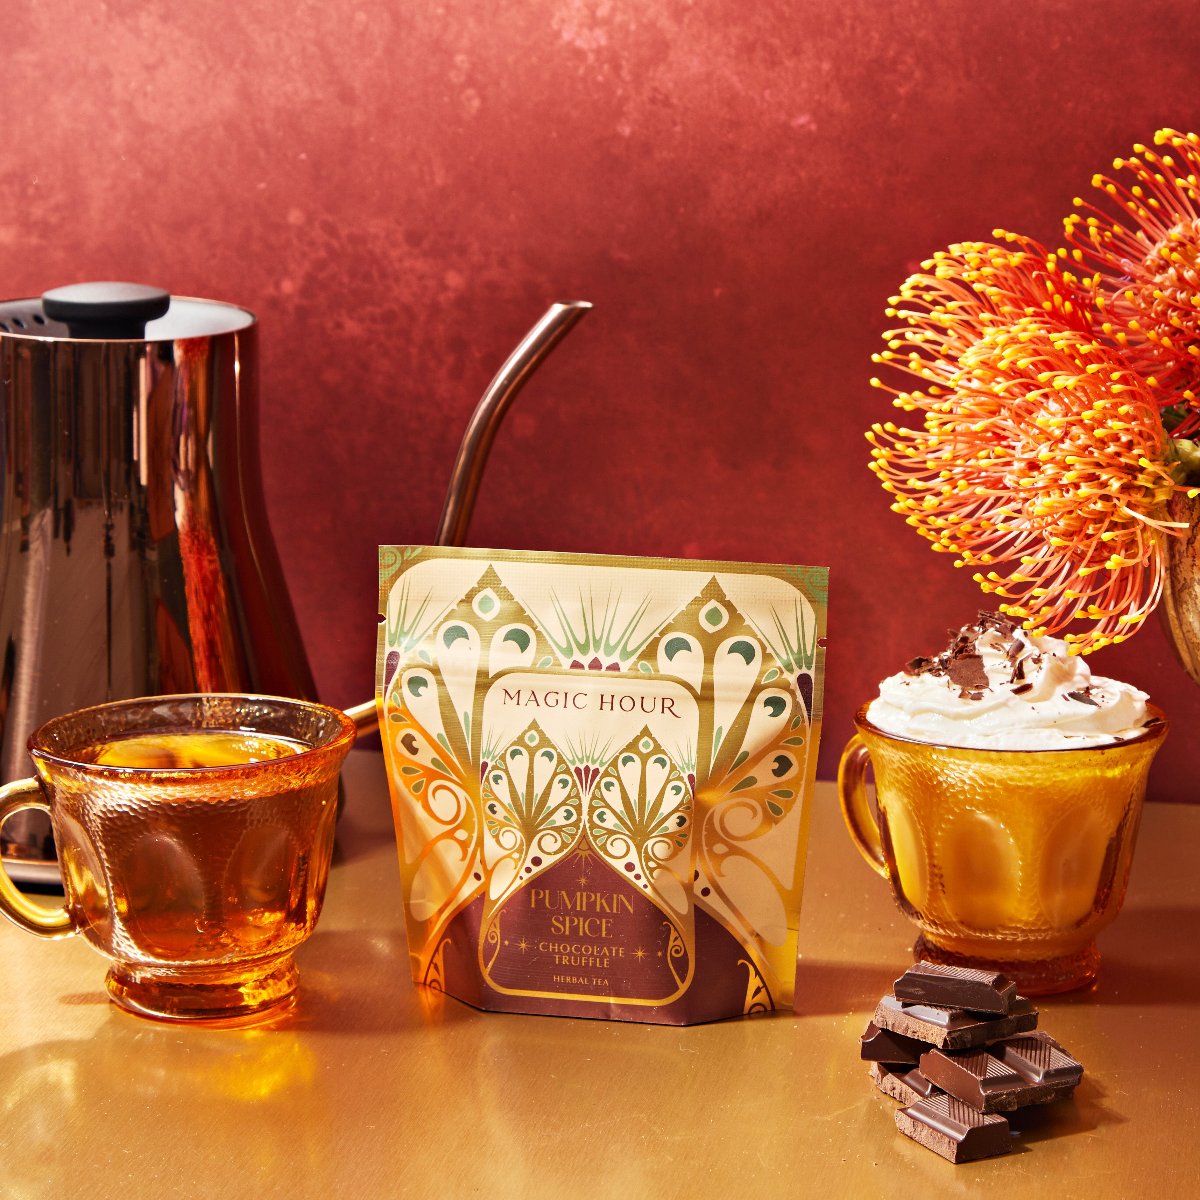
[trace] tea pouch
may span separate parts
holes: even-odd
[[[483,1009],[685,1024],[791,1006],[795,974],[796,934],[821,717],[827,577],[825,568],[455,548],[381,547],[377,696],[398,844],[413,980]]]

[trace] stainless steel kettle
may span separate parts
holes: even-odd
[[[55,289],[38,298],[0,303],[0,777],[4,781],[29,774],[25,743],[30,732],[49,717],[108,699],[189,691],[247,691],[315,699],[315,687],[267,523],[259,467],[257,404],[257,332],[254,314],[229,304],[172,296],[159,289],[130,284],[93,283]],[[0,844],[14,874],[23,859],[53,858],[48,823],[38,832],[29,813],[8,822]]]

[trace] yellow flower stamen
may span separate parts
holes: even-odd
[[[953,554],[984,592],[1004,598],[999,609],[1035,630],[1068,634],[1073,652],[1086,653],[1133,633],[1157,603],[1163,585],[1163,539],[1178,531],[1165,515],[1166,500],[1181,488],[1165,464],[1166,440],[1155,392],[1090,325],[1091,293],[1102,275],[1068,279],[1055,268],[1055,256],[1028,239],[998,230],[1004,244],[964,243],[940,252],[902,287],[891,314],[902,324],[886,332],[890,368],[917,380],[905,390],[874,379],[915,420],[910,427],[888,422],[871,427],[872,469],[906,520],[937,552]]]

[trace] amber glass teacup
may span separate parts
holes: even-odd
[[[1006,972],[1024,995],[1048,994],[1084,986],[1095,978],[1100,960],[1095,935],[1116,917],[1124,900],[1150,765],[1168,730],[1161,711],[1151,709],[1152,723],[1134,738],[1094,747],[1045,750],[982,750],[917,742],[885,733],[867,720],[865,707],[856,714],[857,733],[846,746],[839,769],[839,797],[850,834],[869,865],[888,880],[901,910],[920,927],[916,956],[953,965],[984,966]],[[868,801],[864,777],[869,763],[874,771],[878,821]]]
[[[79,933],[112,963],[106,982],[110,997],[127,1010],[158,1019],[228,1024],[273,1017],[291,1002],[298,978],[292,952],[313,932],[323,901],[334,837],[339,769],[354,739],[354,724],[339,711],[303,701],[253,696],[195,695],[139,699],[82,710],[50,721],[30,736],[30,752],[39,776],[0,787],[0,823],[25,808],[49,811],[63,879],[65,907],[51,910],[23,896],[0,870],[0,911],[26,930],[47,938]]]

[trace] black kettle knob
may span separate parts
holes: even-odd
[[[150,286],[123,282],[88,282],[51,289],[42,295],[43,310],[46,317],[67,324],[72,338],[136,340],[145,337],[145,324],[166,314],[170,306],[171,295],[162,289]]]

